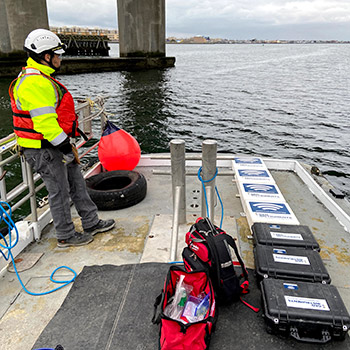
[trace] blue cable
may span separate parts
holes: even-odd
[[[15,264],[14,258],[12,254],[11,249],[15,247],[18,242],[19,236],[17,228],[11,217],[12,215],[12,210],[10,206],[7,202],[0,201],[0,224],[3,220],[7,224],[8,228],[9,243],[5,238],[0,232],[0,237],[4,241],[5,245],[0,243],[0,247],[8,251],[8,257],[1,249],[0,251],[5,260],[7,261],[11,258],[15,272],[20,283],[24,291],[30,295],[37,296],[49,294],[62,288],[74,281],[78,274],[72,269],[66,266],[62,266],[55,269],[50,276],[50,280],[54,283],[59,283],[64,284],[56,288],[46,292],[41,293],[37,293],[31,292],[25,287],[20,277]],[[74,277],[70,280],[62,280],[58,281],[53,278],[54,274],[59,270],[64,268],[67,269],[73,273]],[[11,236],[11,231],[15,228],[16,236],[15,243],[11,244],[12,237]],[[4,205],[8,207],[9,213],[5,210]]]
[[[211,179],[207,180],[203,180],[201,176],[202,167],[200,167],[198,171],[198,179],[201,181],[205,198],[206,207],[207,213],[207,217],[209,217],[209,208],[208,204],[206,191],[205,187],[205,183],[211,182],[211,181],[215,179],[218,173],[218,168],[216,168],[216,171],[214,175]],[[221,215],[220,228],[222,228],[223,219],[224,215],[224,209],[223,204],[216,185],[215,186],[215,190],[221,205]]]

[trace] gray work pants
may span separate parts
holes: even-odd
[[[83,229],[87,229],[92,227],[98,223],[99,219],[97,213],[97,208],[89,196],[87,192],[85,181],[81,173],[79,165],[75,163],[71,163],[67,165],[63,162],[63,155],[59,150],[51,148],[38,149],[28,148],[23,149],[25,159],[32,167],[35,171],[39,173],[44,182],[49,194],[48,198],[54,225],[56,232],[57,239],[66,239],[71,237],[75,233],[75,228],[71,218],[70,203],[71,198],[81,218]]]

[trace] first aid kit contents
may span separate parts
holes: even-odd
[[[209,309],[209,301],[210,293],[206,294],[203,292],[196,296],[190,294],[192,293],[193,287],[185,283],[184,282],[184,275],[181,275],[177,283],[174,296],[170,299],[164,310],[164,314],[169,317],[180,321],[186,324],[190,322],[197,322],[203,320],[206,314]]]
[[[187,349],[196,350],[204,350],[209,348],[210,339],[217,319],[215,297],[214,290],[207,270],[198,271],[186,271],[183,266],[172,265],[169,269],[161,294],[156,298],[154,306],[154,313],[152,322],[159,325],[159,350]],[[158,305],[162,309],[158,313]]]

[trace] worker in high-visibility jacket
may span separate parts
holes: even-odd
[[[70,142],[70,137],[78,135],[78,125],[72,96],[60,82],[52,78],[51,74],[58,70],[61,64],[61,57],[64,52],[65,46],[55,34],[48,30],[42,29],[36,29],[27,36],[23,47],[28,53],[27,65],[15,80],[11,83],[9,91],[13,116],[14,131],[17,137],[17,141],[26,160],[36,172],[40,174],[48,191],[49,202],[59,247],[80,246],[91,242],[95,233],[108,231],[116,225],[114,220],[100,220],[97,214],[97,208],[87,193],[85,182],[80,170],[77,152]],[[81,217],[84,233],[76,232],[72,219],[70,209],[70,197]]]

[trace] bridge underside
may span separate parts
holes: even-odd
[[[134,0],[117,0],[119,33],[120,43],[120,57],[165,57],[165,0],[146,0],[142,1]],[[35,0],[31,1],[15,0],[0,0],[0,57],[5,55],[23,51],[23,44],[26,37],[32,30],[39,28],[49,29],[49,24],[46,0]]]

